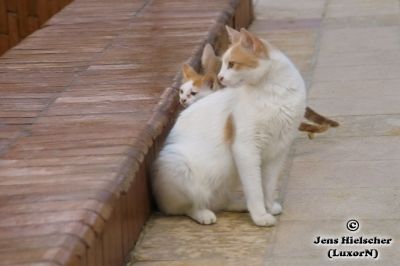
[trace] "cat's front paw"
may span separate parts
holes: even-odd
[[[212,224],[216,223],[217,219],[215,214],[211,211],[207,209],[203,209],[201,210],[195,210],[188,213],[189,216],[196,221],[201,224],[206,225]]]
[[[269,208],[271,214],[273,215],[277,215],[281,214],[283,209],[281,204],[277,202],[274,202],[271,207],[272,208]]]
[[[276,218],[272,215],[268,213],[264,213],[266,214],[258,215],[251,215],[253,221],[256,225],[261,226],[272,226],[276,224]]]

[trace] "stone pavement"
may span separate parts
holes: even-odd
[[[247,214],[225,213],[218,215],[218,224],[211,226],[201,226],[183,217],[165,217],[156,213],[146,226],[140,242],[131,256],[138,266],[167,265],[305,265],[398,265],[400,232],[400,53],[399,2],[394,0],[305,0],[300,2],[289,0],[255,0],[255,19],[250,30],[268,39],[288,54],[299,67],[310,88],[309,105],[316,110],[340,121],[341,126],[310,141],[304,136],[299,136],[294,145],[292,155],[288,162],[282,184],[284,212],[279,219],[278,225],[272,228],[260,228],[253,225]],[[313,245],[316,236],[339,238],[343,236],[388,237],[393,239],[393,245]],[[360,250],[376,248],[379,253],[378,261],[368,258],[343,258],[327,259],[327,253],[330,248],[341,250]],[[357,232],[349,232],[346,228],[346,222],[350,219],[357,219],[361,225]]]

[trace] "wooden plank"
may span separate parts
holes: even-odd
[[[118,202],[114,205],[115,209],[114,209],[111,217],[108,221],[107,225],[103,232],[103,248],[102,246],[103,260],[105,265],[122,265],[123,259],[122,243],[122,239],[121,206],[119,199]]]
[[[39,23],[41,25],[45,23],[50,16],[49,13],[50,13],[49,11],[48,0],[38,0],[36,1],[37,3],[36,8],[36,13],[38,17]]]
[[[17,11],[17,4],[18,0],[6,0],[7,8],[8,11],[11,12],[16,13]]]
[[[13,47],[14,46],[20,41],[18,27],[18,19],[16,14],[14,13],[8,13],[8,24],[9,30],[8,28],[9,36],[9,47]]]
[[[95,240],[91,246],[87,247],[86,252],[86,266],[96,266],[96,245],[98,245],[98,243],[97,239]]]
[[[9,39],[8,35],[2,34],[0,34],[0,55],[7,51],[9,48]]]
[[[17,11],[18,23],[19,35],[20,39],[23,39],[24,38],[30,33],[28,29],[28,0],[18,0],[17,3]]]
[[[94,246],[95,252],[95,262],[96,262],[95,266],[108,266],[105,263],[103,252],[103,238],[102,236],[98,238],[96,238],[96,245]]]
[[[72,0],[59,0],[60,2],[60,4],[62,8],[69,4],[71,1]]]
[[[49,11],[48,17],[50,17],[57,13],[60,9],[60,7],[58,1],[59,0],[49,0],[48,3],[48,13]]]
[[[28,12],[29,16],[36,16],[37,18],[38,13],[37,15],[38,4],[37,6],[38,1],[36,0],[32,1],[28,1]]]
[[[68,221],[69,222],[64,222],[44,224],[33,224],[22,226],[0,227],[0,239],[27,238],[54,235],[61,234],[65,234],[77,237],[79,239],[84,243],[88,245],[94,241],[95,235],[94,231],[87,225],[80,222],[76,222]]]
[[[8,18],[7,11],[6,0],[0,0],[0,35],[3,34],[7,34],[8,32]]]
[[[145,162],[154,158],[156,151],[150,146],[159,144],[159,134],[177,110],[176,94],[160,95],[179,70],[180,64],[191,56],[208,33],[210,40],[215,40],[218,30],[207,33],[222,9],[227,8],[228,0],[218,1],[205,0],[207,4],[192,0],[182,5],[181,1],[152,1],[133,22],[131,15],[143,5],[142,0],[120,1],[116,4],[109,0],[81,0],[68,7],[68,12],[61,13],[46,27],[31,36],[0,60],[0,87],[0,123],[6,124],[0,130],[0,168],[3,176],[0,182],[0,215],[5,218],[0,219],[0,260],[35,266],[44,260],[62,265],[97,266],[122,265],[124,257],[128,256],[150,211],[150,194]],[[9,1],[8,9],[28,13],[26,33],[34,30],[70,0]],[[11,255],[1,251],[17,249],[20,238],[26,253],[19,250]],[[71,239],[79,239],[79,249],[65,248]],[[163,53],[154,55],[154,42],[163,44]],[[13,23],[24,25],[24,17]],[[64,249],[48,248],[53,243]],[[29,252],[37,244],[39,252]],[[16,18],[20,18],[20,14],[11,13]],[[57,238],[67,234],[68,239]]]
[[[35,31],[39,28],[39,21],[38,17],[33,16],[29,16],[28,19],[28,32],[31,33]]]

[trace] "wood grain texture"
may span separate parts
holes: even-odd
[[[51,17],[68,4],[74,0],[0,0],[0,55],[17,44],[27,36],[35,31]],[[8,42],[4,42],[4,38],[8,40]]]
[[[238,1],[188,0],[183,6],[180,0],[157,0],[153,1],[135,0],[76,0],[46,22],[46,26],[36,31],[0,57],[0,261],[10,265],[122,265],[138,239],[141,229],[151,212],[151,198],[148,168],[161,146],[179,110],[176,87],[180,85],[180,65],[186,61],[198,67],[203,44],[210,42],[225,48],[224,25],[233,21],[233,16],[239,14]],[[49,17],[49,10],[61,9],[68,1],[38,1],[34,3],[27,1],[6,1],[8,31],[18,35],[0,35],[0,44],[5,41],[15,44],[20,40],[20,25],[24,25],[25,33],[35,28]],[[29,17],[21,20],[17,10],[23,10]],[[54,2],[51,8],[47,2]]]

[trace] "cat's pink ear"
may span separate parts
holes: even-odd
[[[267,47],[265,45],[262,40],[257,37],[253,34],[247,31],[246,29],[242,28],[240,31],[241,35],[240,42],[242,46],[243,47],[253,52],[256,56],[261,57],[267,57],[268,55]]]
[[[184,64],[182,70],[184,79],[187,80],[189,80],[193,78],[197,73],[190,65],[186,64]]]
[[[226,25],[226,28],[230,42],[233,43],[239,42],[241,36],[240,32]]]

